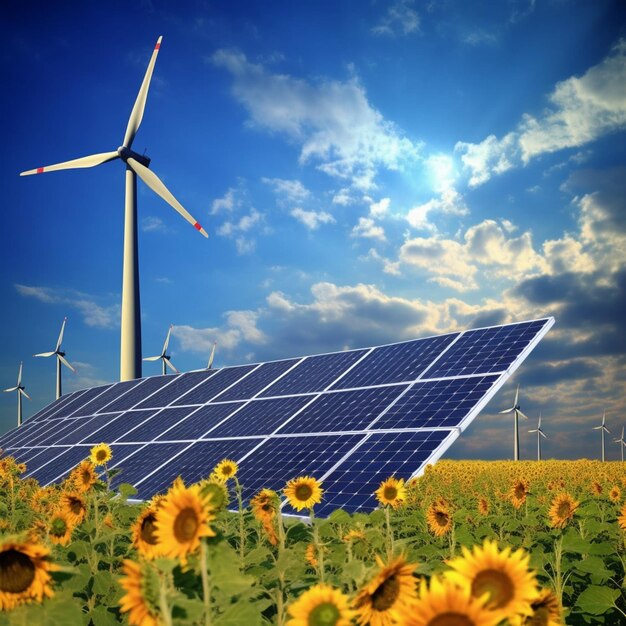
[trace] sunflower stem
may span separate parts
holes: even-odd
[[[203,593],[204,613],[204,622],[205,626],[210,626],[212,621],[211,608],[211,592],[209,575],[208,570],[207,545],[206,540],[201,540],[201,572]]]
[[[285,585],[284,572],[280,568],[282,565],[282,556],[285,550],[285,532],[280,504],[279,506],[278,504],[276,512],[276,520],[278,529],[277,564],[281,564],[278,572],[278,585],[276,597],[277,622],[277,626],[283,626],[284,622],[284,595]]]
[[[243,508],[242,489],[240,484],[236,476],[232,476],[235,482],[235,489],[237,497],[239,514],[239,551],[240,557],[243,563],[245,555],[245,538],[244,515]]]
[[[325,583],[325,571],[324,560],[323,547],[320,542],[319,535],[319,529],[315,519],[314,514],[313,506],[311,506],[310,511],[310,521],[312,526],[314,543],[317,554],[318,565],[321,583]]]
[[[386,505],[384,508],[385,512],[386,526],[386,530],[387,538],[386,536],[387,550],[387,560],[389,561],[392,557],[394,550],[394,542],[393,531],[391,526],[390,511],[390,506]]]
[[[171,611],[167,599],[168,595],[168,591],[166,581],[164,576],[160,571],[159,573],[160,582],[159,589],[159,605],[161,616],[163,620],[165,626],[172,626],[172,620]]]

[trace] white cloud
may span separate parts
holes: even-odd
[[[246,108],[250,115],[250,124],[284,134],[301,146],[300,163],[316,162],[319,169],[332,176],[349,180],[352,186],[364,190],[375,187],[374,179],[379,168],[393,170],[400,169],[407,160],[416,159],[420,148],[403,135],[393,123],[384,119],[381,113],[370,105],[363,88],[355,77],[345,82],[324,80],[313,83],[287,75],[269,73],[262,65],[249,62],[244,54],[230,50],[219,50],[212,57],[213,63],[228,70],[234,78],[233,94]]]
[[[15,288],[20,295],[27,297],[31,297],[48,304],[57,304],[77,310],[82,316],[84,323],[91,327],[108,329],[118,327],[120,322],[120,304],[102,305],[97,302],[95,296],[68,289],[55,289],[44,287],[37,287],[15,284]]]
[[[376,26],[371,29],[373,34],[381,36],[386,36],[407,35],[415,32],[419,32],[420,26],[420,18],[418,13],[412,8],[414,4],[413,0],[396,0],[388,9],[385,15]]]
[[[222,198],[215,199],[212,203],[211,214],[217,214],[223,212],[231,213],[235,207],[236,203],[235,196],[237,190],[233,188],[229,188],[226,193]]]
[[[322,224],[334,223],[335,221],[332,215],[326,212],[322,211],[317,212],[304,210],[301,208],[295,208],[290,213],[292,216],[303,224],[310,230],[315,230]]]
[[[391,200],[388,196],[376,202],[372,202],[370,205],[370,217],[379,219],[382,218],[388,214],[390,206]]]
[[[298,180],[291,180],[276,178],[266,178],[262,178],[262,182],[273,187],[274,192],[289,202],[301,202],[310,196],[309,190]]]
[[[392,275],[397,276],[401,276],[400,265],[400,261],[393,261],[381,255],[372,247],[365,256],[359,257],[360,260],[373,260],[382,264],[383,272]]]
[[[263,223],[264,219],[264,215],[254,208],[251,208],[249,213],[243,216],[239,220],[233,221],[226,221],[216,231],[218,235],[234,239],[239,254],[248,254],[254,251],[256,243],[254,239],[248,235],[251,231]]]
[[[383,241],[386,239],[384,230],[381,226],[377,225],[373,219],[366,217],[360,217],[358,224],[354,226],[351,232],[351,237],[357,237],[377,239]]]
[[[64,372],[63,387],[65,393],[101,386],[109,384],[114,381],[107,380],[102,378],[97,368],[89,363],[77,361],[71,361],[72,366],[75,368],[75,373],[70,373]]]
[[[345,188],[341,188],[337,193],[335,193],[332,199],[332,203],[342,206],[348,206],[357,202],[356,198],[351,194],[349,189]]]
[[[142,219],[141,223],[141,227],[143,232],[166,232],[166,227],[162,219],[154,216],[149,216]]]

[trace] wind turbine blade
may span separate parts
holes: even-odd
[[[189,212],[179,203],[165,186],[155,173],[131,157],[127,159],[127,163],[143,181],[146,185],[161,197],[202,234],[208,238],[208,234]]]
[[[17,387],[14,387],[2,390],[5,392],[11,392],[15,391],[19,389],[19,387],[15,386]]]
[[[138,94],[129,118],[126,131],[123,142],[123,146],[130,148],[142,120],[150,84],[156,60],[162,39],[162,35],[158,39],[154,49]]]
[[[164,344],[162,353],[164,356],[167,350],[170,338],[170,336],[173,325],[170,325]]]
[[[533,430],[528,430],[529,433],[540,432],[538,429],[531,429]]]
[[[141,360],[145,361],[156,361],[162,358],[162,355],[157,355],[159,356],[146,357]]]
[[[18,373],[17,386],[19,387],[21,384],[22,372],[23,366],[23,362],[20,362],[19,370]]]
[[[547,436],[543,433],[544,432],[540,430],[538,431],[541,436],[545,438],[547,438]]]
[[[510,413],[514,411],[514,407],[498,412],[500,414],[505,414]]]
[[[62,363],[71,370],[75,372],[76,371],[72,365],[62,356],[59,353],[57,356]]]
[[[32,356],[37,357],[48,357],[52,356],[56,354],[56,352],[47,352],[43,353],[35,354]]]
[[[518,405],[519,391],[519,386],[518,384],[516,391],[514,403],[514,406],[516,406]]]
[[[525,419],[529,419],[521,410],[517,409],[517,411],[518,415]]]
[[[207,366],[207,369],[211,369],[213,362],[215,354],[217,342],[214,342],[212,348],[211,352]]]
[[[176,373],[178,373],[178,371],[176,367],[171,363],[169,359],[164,359],[166,366],[168,367]]]
[[[19,173],[22,176],[44,173],[45,172],[68,169],[85,168],[96,166],[109,161],[119,158],[117,150],[112,152],[100,153],[52,165],[41,167]]]
[[[62,325],[58,339],[55,350],[57,352],[60,350],[63,338],[65,326],[66,325],[67,317],[65,317],[63,321]]]
[[[20,388],[19,387],[18,392],[24,396],[28,399],[31,400],[30,396],[26,393],[24,389]]]

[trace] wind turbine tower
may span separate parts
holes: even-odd
[[[26,393],[25,388],[22,383],[22,376],[23,362],[20,362],[17,381],[17,386],[9,388],[4,390],[4,392],[8,392],[17,391],[17,427],[21,426],[22,422],[22,396],[24,396],[30,400],[30,396]]]
[[[530,433],[537,432],[537,460],[540,461],[542,457],[541,456],[541,437],[547,438],[541,429],[541,414],[540,414],[537,428],[527,431]]]
[[[62,325],[55,349],[54,351],[41,353],[32,355],[36,357],[45,357],[56,356],[56,399],[60,398],[62,394],[62,381],[61,366],[62,364],[71,370],[75,372],[73,367],[65,358],[66,353],[61,350],[61,346],[63,338],[67,317],[65,317],[63,321]]]
[[[499,414],[505,414],[513,412],[514,414],[514,460],[519,461],[519,419],[520,415],[523,419],[528,419],[526,415],[521,412],[519,402],[519,384],[516,391],[515,398],[512,408],[507,409],[499,412]]]
[[[120,158],[126,166],[125,181],[125,206],[121,330],[120,380],[125,381],[141,377],[141,327],[139,281],[137,228],[137,197],[136,180],[137,176],[151,189],[168,203],[185,219],[206,237],[207,233],[198,222],[176,199],[157,176],[148,169],[150,159],[132,150],[133,141],[142,121],[149,88],[162,37],[159,37],[154,49],[130,116],[122,144],[117,150],[83,157],[49,166],[40,167],[22,172],[21,176],[59,170],[92,167]]]
[[[171,356],[166,354],[168,347],[171,332],[173,325],[170,325],[161,354],[159,355],[144,358],[143,361],[153,361],[162,360],[162,375],[166,375],[167,371],[166,367],[168,367],[178,374],[177,368],[170,361]]]
[[[624,461],[624,447],[626,447],[626,443],[624,440],[624,427],[623,425],[621,433],[621,437],[619,439],[615,439],[614,442],[620,444],[621,458],[622,464]]]
[[[611,434],[605,424],[605,412],[603,412],[603,416],[601,425],[592,428],[596,430],[601,430],[601,442],[602,444],[601,459],[603,463],[605,460],[605,432]]]

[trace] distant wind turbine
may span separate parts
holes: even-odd
[[[602,450],[601,458],[604,463],[605,459],[605,432],[611,434],[605,424],[605,411],[604,411],[601,425],[592,428],[596,430],[601,430],[601,434]]]
[[[507,409],[499,412],[499,414],[505,414],[513,412],[514,414],[514,460],[519,461],[519,419],[520,415],[523,419],[528,419],[526,415],[521,412],[518,400],[519,396],[519,384],[516,391],[515,398],[512,408]]]
[[[30,396],[26,393],[25,388],[22,384],[22,376],[23,362],[20,362],[17,381],[17,386],[9,388],[4,390],[4,392],[10,392],[17,391],[17,427],[21,426],[22,422],[22,396],[24,396],[30,400]]]
[[[144,358],[143,361],[153,361],[162,360],[162,374],[166,376],[167,372],[166,367],[168,367],[178,374],[177,368],[170,361],[171,356],[166,354],[168,347],[171,332],[173,325],[170,325],[163,347],[161,354],[159,355]]]
[[[537,428],[527,431],[530,433],[537,432],[537,460],[540,461],[542,457],[541,456],[541,437],[548,438],[541,429],[541,413],[539,416],[538,424]]]
[[[626,447],[626,443],[624,440],[624,427],[623,425],[621,433],[621,437],[619,439],[615,439],[614,442],[620,444],[621,457],[621,461],[624,462],[624,447]]]
[[[206,369],[212,369],[213,362],[215,354],[217,343],[218,342],[214,341],[213,344]]]
[[[56,399],[60,398],[62,394],[62,384],[61,363],[71,370],[75,372],[74,368],[65,358],[66,353],[61,350],[61,346],[63,338],[67,317],[65,317],[63,321],[62,325],[55,349],[54,351],[36,354],[32,356],[39,357],[45,357],[56,356]]]
[[[159,36],[128,122],[122,145],[115,151],[96,154],[56,164],[21,172],[21,176],[59,170],[91,167],[120,158],[126,164],[125,191],[125,211],[121,329],[120,380],[124,381],[141,377],[141,326],[138,257],[137,224],[137,199],[136,176],[142,179],[145,184],[164,200],[206,237],[207,233],[195,219],[176,199],[157,176],[148,169],[150,158],[133,151],[131,147],[142,120],[151,79],[162,38]]]

